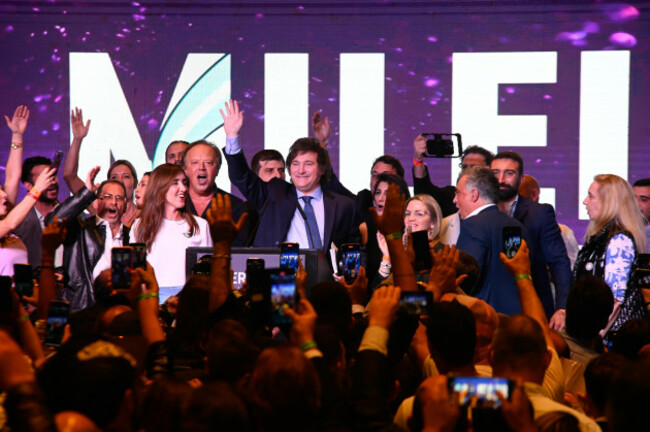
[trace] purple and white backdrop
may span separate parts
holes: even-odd
[[[32,112],[25,140],[25,157],[41,154],[51,157],[57,149],[66,149],[70,144],[69,109],[79,106],[93,123],[81,151],[80,176],[97,163],[105,170],[113,159],[130,159],[141,174],[162,162],[165,147],[172,139],[209,139],[223,147],[222,119],[217,111],[228,98],[238,99],[246,117],[241,141],[249,158],[262,147],[279,149],[283,154],[297,137],[310,135],[310,114],[321,109],[334,125],[329,147],[335,171],[353,192],[368,186],[371,161],[383,152],[397,156],[410,172],[413,137],[422,132],[461,132],[465,146],[478,144],[493,150],[517,150],[525,159],[525,171],[538,179],[543,188],[542,200],[555,205],[559,221],[572,227],[581,240],[587,221],[581,202],[594,174],[615,173],[631,181],[650,176],[650,2],[613,3],[602,1],[336,1],[318,2],[140,1],[5,1],[0,2],[0,110],[9,116],[17,105],[27,104]],[[458,160],[428,160],[434,184],[455,184]],[[7,161],[10,133],[4,126],[5,145],[0,146],[0,165]],[[216,183],[228,190],[227,169],[223,166]]]

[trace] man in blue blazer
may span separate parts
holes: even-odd
[[[489,168],[476,166],[463,171],[457,184],[454,202],[457,206],[461,221],[461,227],[457,245],[458,249],[468,253],[477,260],[480,270],[480,277],[476,292],[470,294],[482,299],[491,305],[497,312],[510,315],[521,313],[521,305],[515,281],[501,261],[499,255],[503,248],[503,227],[519,227],[522,232],[522,237],[529,244],[529,239],[525,229],[521,223],[500,211],[497,206],[498,198],[498,182]],[[517,276],[530,278],[530,274]]]
[[[328,153],[315,138],[299,138],[292,146],[287,157],[287,164],[292,183],[287,182],[279,178],[273,178],[267,183],[260,179],[248,166],[239,142],[239,132],[243,124],[243,115],[239,110],[237,102],[230,101],[226,106],[226,114],[221,109],[226,135],[225,157],[227,161],[230,180],[259,212],[260,222],[253,245],[258,246],[274,247],[285,241],[299,243],[301,248],[314,248],[328,251],[332,242],[339,246],[346,242],[358,242],[360,238],[358,227],[354,225],[355,215],[355,202],[351,199],[331,192],[323,191],[322,186],[326,181],[326,173],[330,163]]]
[[[491,168],[499,183],[499,206],[502,211],[521,222],[529,233],[531,240],[528,244],[531,251],[531,271],[534,285],[552,327],[563,327],[563,311],[555,315],[556,310],[564,310],[571,282],[571,265],[553,207],[547,204],[539,204],[519,195],[519,187],[522,180],[524,168],[523,160],[517,152],[500,152],[492,159]],[[555,299],[553,295],[549,271],[555,286]]]

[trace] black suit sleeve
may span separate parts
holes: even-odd
[[[450,185],[442,188],[435,185],[431,182],[428,169],[425,165],[426,175],[421,178],[417,178],[413,173],[414,187],[414,194],[426,194],[432,196],[438,203],[441,209],[443,217],[446,217],[457,212],[457,207],[453,202],[455,195],[455,187]]]
[[[71,196],[53,210],[45,219],[45,225],[49,224],[55,216],[61,218],[65,218],[70,219],[78,217],[97,197],[95,193],[89,190],[85,187],[81,188],[75,195]]]
[[[224,148],[224,153],[228,166],[228,172],[231,183],[235,185],[253,207],[258,210],[262,208],[268,196],[268,184],[260,179],[250,168],[246,161],[243,151],[233,154],[227,154]]]

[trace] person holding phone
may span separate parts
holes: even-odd
[[[455,202],[458,207],[461,220],[461,227],[457,245],[458,249],[471,255],[477,261],[480,271],[478,286],[474,292],[468,293],[487,302],[498,312],[510,315],[520,313],[521,309],[515,282],[499,259],[499,253],[504,249],[503,231],[504,227],[520,227],[522,239],[529,241],[528,233],[520,222],[501,211],[497,208],[499,184],[497,179],[489,168],[477,166],[464,170],[457,184]],[[530,274],[522,274],[517,277],[532,279]]]
[[[147,260],[155,270],[160,288],[161,301],[171,295],[177,294],[186,282],[184,265],[186,248],[192,246],[213,246],[207,221],[194,215],[187,210],[188,179],[181,167],[177,165],[164,164],[159,166],[151,173],[145,195],[142,215],[133,225],[133,237],[136,242],[141,242],[147,245]]]

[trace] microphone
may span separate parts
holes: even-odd
[[[307,228],[307,234],[308,234],[311,245],[315,245],[314,244],[313,236],[308,222],[307,217],[299,202],[297,202],[297,208],[299,212],[305,223],[305,227]]]

